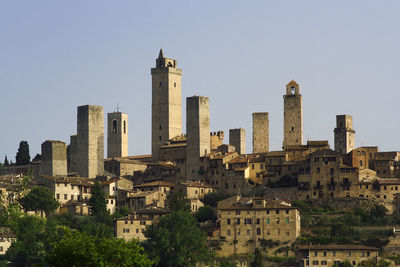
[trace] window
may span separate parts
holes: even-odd
[[[256,230],[257,235],[261,235],[261,230],[262,229],[258,228]]]
[[[266,221],[267,224],[270,224],[270,218],[267,218]]]
[[[236,224],[239,225],[240,225],[240,218],[237,218]]]
[[[276,210],[276,214],[279,214],[279,210]]]
[[[316,170],[316,171],[319,175],[320,172],[320,170],[319,166]]]
[[[125,220],[125,224],[128,224],[128,222],[129,221]]]
[[[347,254],[348,257],[351,257],[351,251],[348,251]]]
[[[319,263],[319,261],[313,261],[313,265],[318,265]]]
[[[227,231],[227,235],[230,236],[231,234],[231,230],[229,228]]]
[[[334,169],[332,168],[330,168],[330,174],[333,175],[334,175]]]
[[[230,225],[231,221],[230,219],[227,219],[227,224]]]
[[[260,219],[257,219],[256,222],[258,224],[260,224]]]
[[[250,229],[247,229],[247,235],[250,235]]]
[[[270,229],[267,229],[267,235],[270,235]]]
[[[123,232],[124,233],[129,233],[129,229],[125,229],[124,227]]]
[[[136,229],[136,233],[139,233],[139,229]]]
[[[236,213],[236,215],[240,215],[240,210],[237,210]]]
[[[327,261],[321,261],[321,265],[327,265]]]
[[[161,83],[160,81],[159,86],[162,87],[162,82]]]
[[[66,188],[68,185],[67,183],[64,184]]]
[[[270,214],[270,210],[266,210],[266,214]]]
[[[176,82],[174,82],[174,87],[176,87]]]
[[[278,217],[276,220],[276,224],[280,224],[280,219]]]
[[[370,257],[370,251],[367,251],[367,257]]]
[[[146,221],[140,221],[140,225],[146,225]]]
[[[333,258],[334,257],[336,257],[336,252],[334,250],[332,253]]]
[[[58,200],[60,199],[60,194],[56,194],[57,201]]]
[[[124,119],[124,125],[123,123],[124,127],[123,125],[124,129],[124,134],[126,134],[126,121]]]
[[[112,133],[117,133],[117,120],[113,120],[112,125]]]
[[[74,195],[71,195],[71,200],[74,200]]]
[[[316,251],[314,251],[314,257],[317,257],[318,256],[318,252]]]
[[[252,164],[252,170],[254,170],[255,166],[256,165]]]
[[[161,135],[160,137],[159,135],[159,141],[163,140],[162,139]]]
[[[289,214],[289,210],[286,210],[286,214]]]
[[[64,194],[64,200],[67,200],[68,196],[67,194]]]
[[[323,251],[323,256],[326,257],[327,256],[327,252],[325,251]]]
[[[363,166],[363,161],[361,159],[359,162],[359,166]]]
[[[287,217],[286,220],[286,224],[289,224],[290,222],[289,217]]]

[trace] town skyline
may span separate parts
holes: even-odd
[[[0,162],[6,154],[14,163],[19,142],[26,139],[30,145],[31,159],[39,152],[43,140],[56,139],[69,143],[69,136],[76,133],[76,107],[84,104],[103,105],[105,114],[114,111],[117,105],[130,117],[129,155],[151,154],[151,83],[150,68],[154,67],[159,49],[163,47],[165,56],[176,59],[182,71],[182,121],[185,122],[185,98],[195,94],[210,97],[211,132],[240,127],[246,129],[247,153],[251,152],[251,112],[268,112],[270,123],[270,150],[281,150],[283,138],[283,96],[286,84],[292,79],[299,83],[304,103],[304,140],[329,140],[332,149],[336,115],[347,114],[353,116],[357,146],[377,146],[383,151],[399,150],[400,142],[396,137],[400,127],[390,115],[395,114],[398,86],[395,80],[397,71],[396,64],[400,52],[395,49],[399,37],[392,34],[395,26],[390,15],[395,9],[378,8],[372,11],[369,6],[349,5],[348,10],[332,9],[324,22],[321,16],[293,3],[287,10],[285,4],[268,5],[271,17],[265,19],[255,6],[249,6],[240,11],[235,10],[220,18],[216,16],[223,6],[217,5],[215,11],[208,11],[206,25],[200,25],[201,17],[197,14],[185,29],[177,29],[180,19],[171,17],[165,25],[158,25],[164,20],[158,18],[148,26],[156,32],[151,38],[135,26],[135,19],[121,19],[111,22],[123,11],[121,6],[111,8],[108,12],[105,2],[93,8],[100,13],[93,16],[93,22],[85,21],[84,16],[91,6],[82,4],[75,23],[69,19],[74,10],[61,11],[57,5],[47,7],[26,5],[22,11],[16,4],[3,4],[2,12],[9,11],[8,16],[0,16],[4,25],[11,25],[1,34],[10,41],[0,45],[1,56],[5,59],[2,69],[3,77],[1,105],[4,116],[3,129],[13,128],[2,132]],[[282,24],[279,33],[268,27],[269,23],[279,22],[285,11],[295,19]],[[235,15],[248,15],[255,14],[247,23],[234,20]],[[198,6],[176,6],[176,10],[194,11]],[[27,17],[20,23],[13,16],[17,10]],[[250,25],[254,25],[240,36],[235,33],[235,26],[245,29]],[[333,6],[315,5],[313,11],[323,11]],[[210,30],[216,24],[219,31],[227,27],[221,36]],[[355,10],[359,10],[360,21],[350,17]],[[369,15],[372,28],[362,24]],[[201,33],[197,35],[189,30],[192,25]],[[148,12],[153,6],[143,4],[142,9]],[[341,15],[343,20],[335,24],[335,15]],[[49,24],[57,15],[61,18],[53,25]],[[161,13],[162,5],[154,9],[156,15]],[[142,45],[135,43],[136,37],[142,38]],[[107,27],[102,32],[95,22]],[[375,16],[386,12],[390,12],[386,17]],[[134,6],[124,3],[128,9]],[[40,13],[49,15],[39,18]],[[314,40],[318,40],[311,49]]]

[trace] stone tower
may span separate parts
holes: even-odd
[[[253,120],[253,153],[261,153],[268,152],[269,150],[269,121],[268,112],[258,112],[252,114]]]
[[[177,61],[173,59],[165,58],[161,49],[158,57],[156,60],[156,67],[151,69],[152,81],[152,156],[154,160],[158,160],[159,156],[159,148],[166,142],[174,137],[182,134],[182,119],[181,86],[181,82],[182,70],[177,68]]]
[[[110,158],[120,157],[124,157],[128,156],[128,116],[126,113],[118,112],[114,112],[112,113],[108,113],[108,118],[107,123],[108,121],[107,142],[107,157]]]
[[[77,173],[82,177],[93,178],[104,173],[104,129],[103,106],[86,105],[78,107],[77,124],[77,133]]]
[[[286,86],[286,94],[283,96],[284,100],[284,134],[283,149],[291,145],[303,145],[303,116],[302,101],[302,97],[299,90],[299,86],[296,82],[292,80]]]
[[[209,105],[209,101],[208,97],[198,96],[195,96],[186,98],[186,122],[187,134],[186,157],[186,178],[192,180],[198,180],[201,176],[200,170],[201,162],[200,157],[206,156],[210,151],[210,126]]]
[[[355,143],[355,132],[353,129],[352,116],[348,115],[337,115],[336,118],[336,127],[334,130],[334,142],[335,150],[343,154],[346,154],[350,152],[354,149]]]
[[[66,143],[59,141],[47,140],[41,144],[42,161],[40,170],[41,174],[51,176],[67,176],[67,162]]]
[[[78,140],[77,135],[71,135],[70,137],[70,141],[69,150],[67,156],[67,163],[68,173],[76,173],[77,171],[77,161],[78,147],[78,143],[77,145]]]
[[[244,154],[246,153],[245,142],[246,142],[245,139],[246,134],[245,133],[245,129],[239,128],[235,128],[237,129],[230,129],[229,132],[229,144],[235,147],[236,152],[239,154]]]

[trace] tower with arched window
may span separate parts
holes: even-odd
[[[286,94],[283,96],[284,100],[284,134],[283,149],[287,149],[287,146],[294,145],[303,145],[303,117],[302,100],[302,96],[299,90],[299,86],[296,82],[292,80],[286,86]]]
[[[124,157],[128,156],[128,116],[126,113],[118,112],[114,112],[112,113],[108,113],[108,120],[107,143],[107,157],[109,158]]]
[[[156,67],[151,69],[152,81],[152,155],[153,159],[158,160],[160,147],[173,138],[182,134],[182,111],[181,88],[181,83],[182,69],[177,68],[177,62],[175,59],[165,58],[161,49],[159,55],[156,61]]]

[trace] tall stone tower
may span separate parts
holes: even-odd
[[[292,80],[286,86],[286,94],[283,96],[284,100],[284,134],[283,149],[290,145],[303,145],[303,117],[302,100],[302,96],[299,90],[299,86],[296,82]]]
[[[78,107],[77,124],[77,145],[77,173],[82,177],[93,178],[104,173],[104,129],[103,106],[86,105]]]
[[[353,129],[352,116],[348,115],[337,115],[336,118],[336,127],[334,130],[334,142],[335,150],[343,154],[346,154],[350,152],[354,149],[355,145],[355,132]]]
[[[245,129],[239,128],[235,128],[237,129],[230,129],[229,132],[229,144],[235,147],[236,152],[239,154],[244,154],[246,153],[245,142],[246,142],[245,139],[246,134],[245,133]]]
[[[108,117],[107,146],[107,157],[110,158],[120,157],[124,157],[128,156],[128,116],[126,113],[118,112],[114,112],[112,113],[108,113]]]
[[[67,162],[66,145],[64,142],[51,140],[44,141],[41,146],[42,162],[40,170],[41,174],[51,176],[67,176]]]
[[[253,153],[261,153],[268,152],[269,150],[269,121],[268,112],[258,112],[252,114],[253,120]]]
[[[159,148],[169,140],[176,136],[181,135],[182,131],[181,82],[182,70],[177,68],[177,61],[173,59],[165,58],[161,49],[158,57],[156,60],[156,67],[151,69],[152,81],[152,156],[154,160],[158,160],[159,156]]]
[[[70,141],[69,150],[67,156],[67,164],[68,172],[71,173],[76,173],[77,171],[77,164],[78,146],[78,140],[77,135],[71,135],[70,137]]]
[[[192,180],[196,180],[201,177],[200,170],[201,162],[200,157],[206,156],[211,151],[210,146],[210,126],[209,103],[208,97],[198,96],[195,96],[186,98],[186,122],[187,134],[186,157],[186,178]]]

